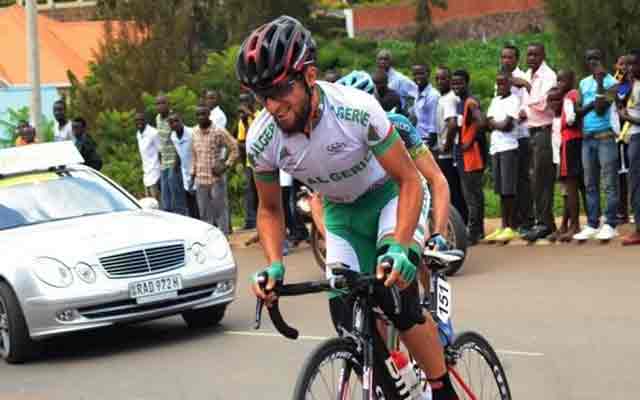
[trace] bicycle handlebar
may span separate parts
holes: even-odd
[[[356,289],[373,285],[382,284],[382,281],[378,280],[375,275],[362,275],[357,272],[342,268],[338,268],[333,270],[335,277],[331,279],[283,285],[281,281],[277,282],[272,291],[279,297],[288,296],[296,296],[323,292],[333,290],[348,289]],[[271,320],[277,331],[283,336],[293,340],[297,339],[299,335],[299,331],[286,323],[280,311],[278,298],[267,309]],[[399,290],[395,285],[391,289],[396,314],[400,313],[401,307]],[[261,299],[257,299],[256,310],[255,330],[260,328],[262,309],[265,302]],[[264,289],[268,280],[268,275],[264,272],[258,275],[257,283]]]

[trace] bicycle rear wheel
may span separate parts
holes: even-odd
[[[293,400],[339,400],[362,399],[362,364],[361,359],[356,350],[355,345],[352,341],[340,338],[336,338],[327,341],[322,344],[308,357],[296,382]]]
[[[453,356],[453,362],[448,367],[452,381],[460,400],[490,400],[511,400],[511,393],[504,370],[496,353],[486,339],[476,332],[464,332],[457,336],[450,350]]]

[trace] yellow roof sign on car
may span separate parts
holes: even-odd
[[[0,176],[27,173],[33,171],[45,171],[52,168],[84,163],[84,159],[78,151],[75,145],[70,141],[61,142],[34,144],[18,147],[3,149],[0,150]]]

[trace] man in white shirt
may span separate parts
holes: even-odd
[[[520,228],[521,233],[525,233],[532,228],[535,222],[533,215],[533,202],[531,192],[531,181],[529,173],[530,163],[529,149],[530,145],[530,140],[529,131],[525,123],[521,123],[515,122],[517,131],[516,136],[518,140],[518,176],[516,202],[515,224]],[[527,83],[527,74],[518,67],[520,52],[517,47],[508,44],[504,46],[501,52],[501,61],[502,69],[511,73],[511,93],[517,97],[521,106],[527,91],[525,83]]]
[[[191,175],[193,150],[192,145],[193,143],[192,128],[185,126],[180,115],[176,112],[172,112],[169,116],[169,123],[171,130],[170,138],[176,149],[178,160],[177,166],[181,169],[183,185],[185,191],[188,215],[193,218],[199,219],[199,215],[195,192],[195,184]]]
[[[511,78],[508,72],[502,72],[497,75],[496,81],[498,95],[492,100],[487,114],[488,126],[492,130],[491,137],[490,153],[492,157],[495,191],[501,198],[501,205],[502,227],[486,237],[487,241],[509,242],[517,237],[514,219],[515,215],[515,200],[517,192],[518,152],[518,128],[516,124],[520,108],[520,101],[511,91]]]
[[[514,85],[526,88],[526,92],[521,107],[519,123],[526,123],[530,136],[530,168],[532,172],[533,190],[533,200],[536,224],[524,237],[528,241],[532,242],[545,238],[557,230],[553,214],[553,195],[556,173],[553,161],[551,139],[551,129],[553,114],[547,104],[547,95],[550,89],[557,84],[557,75],[545,62],[546,53],[544,45],[540,43],[531,43],[527,49],[527,63],[529,67],[526,80],[514,80]]]
[[[154,198],[160,203],[160,187],[159,182],[161,173],[160,166],[160,138],[156,129],[147,124],[143,111],[135,114],[135,122],[137,130],[136,135],[140,154],[142,162],[143,176],[143,183],[145,187],[145,196]]]
[[[414,97],[418,92],[417,85],[409,78],[396,70],[392,66],[392,56],[390,50],[386,49],[382,49],[377,55],[376,62],[378,69],[382,70],[387,74],[388,80],[388,86],[400,96],[403,109],[407,110],[413,106]]]
[[[205,97],[206,104],[210,111],[210,119],[215,127],[221,129],[226,129],[227,122],[227,118],[225,114],[219,105],[219,95],[217,91],[213,90],[207,90]]]
[[[440,66],[436,69],[435,78],[437,88],[441,95],[438,101],[436,116],[437,144],[435,154],[437,162],[439,166],[446,178],[450,188],[451,202],[460,214],[466,224],[468,221],[468,212],[462,189],[460,180],[452,150],[445,151],[447,136],[450,129],[457,130],[457,108],[460,100],[451,88],[451,73],[449,68],[445,66]]]
[[[66,106],[63,100],[57,100],[53,105],[53,113],[55,121],[54,124],[54,141],[60,141],[73,140],[72,127],[71,121],[67,120],[66,115]]]

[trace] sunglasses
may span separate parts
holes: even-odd
[[[279,100],[289,95],[292,91],[295,83],[300,78],[295,77],[289,80],[270,87],[265,89],[257,89],[253,91],[256,98],[260,103],[265,104],[268,99]]]

